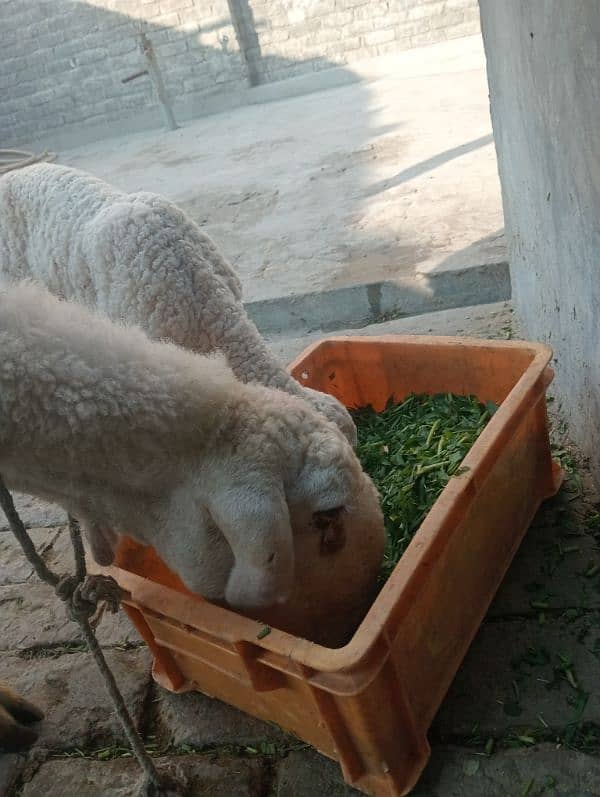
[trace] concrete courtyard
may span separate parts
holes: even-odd
[[[241,273],[247,303],[388,280],[409,280],[417,291],[426,274],[505,260],[502,237],[503,217],[491,127],[483,47],[479,36],[459,39],[316,74],[310,77],[270,85],[269,92],[277,101],[244,107],[187,123],[174,132],[152,131],[57,153],[61,162],[87,170],[128,191],[146,190],[161,193],[182,206],[215,241]],[[322,88],[339,83],[348,84],[285,99],[293,91]]]

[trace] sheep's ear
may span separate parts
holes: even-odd
[[[344,522],[344,507],[340,506],[327,510],[318,511],[313,513],[313,524],[320,533],[321,537],[320,548],[321,555],[330,555],[340,550],[345,546],[346,540],[346,532]]]
[[[288,598],[293,586],[294,566],[293,540],[289,512],[281,485],[274,484],[257,475],[252,484],[247,482],[227,485],[219,488],[210,496],[209,505],[211,516],[231,547],[235,562],[227,584],[226,599],[231,605],[241,609],[268,606],[283,602]]]
[[[313,519],[317,528],[321,529],[325,528],[335,521],[337,521],[344,509],[343,505],[329,509],[316,511],[313,514]]]

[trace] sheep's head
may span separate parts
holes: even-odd
[[[346,532],[344,522],[344,507],[336,507],[332,509],[313,513],[313,522],[316,530],[320,532],[320,551],[321,555],[327,555],[335,553],[344,547],[346,540]]]
[[[263,612],[282,605],[300,617],[300,605],[317,604],[319,594],[325,607],[331,599],[325,571],[331,576],[353,564],[358,571],[347,595],[349,617],[372,586],[383,555],[384,528],[377,494],[343,433],[299,398],[270,389],[245,386],[232,412],[233,419],[208,455],[204,455],[171,506],[169,546],[178,548],[178,563],[171,557],[172,565],[190,589],[214,600],[222,597],[230,606],[245,612]],[[230,551],[229,569],[221,568],[221,595],[207,593],[203,580],[210,576],[210,548],[205,548],[208,528],[217,528]]]
[[[270,625],[327,646],[336,647],[347,643],[360,623],[375,596],[386,541],[384,524],[377,491],[369,478],[363,473],[358,481],[354,495],[346,502],[345,506],[311,512],[290,508],[293,537],[295,567],[293,588],[287,600],[281,604],[249,614]]]

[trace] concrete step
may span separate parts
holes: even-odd
[[[392,281],[382,281],[250,302],[246,304],[246,310],[262,334],[269,335],[309,333],[318,330],[329,332],[349,328],[361,328],[388,320],[411,317],[449,309],[502,302],[511,299],[510,271],[506,259],[465,268],[448,268]]]
[[[452,335],[486,338],[507,338],[513,336],[513,312],[510,302],[502,301],[494,303],[449,309],[372,324],[359,328],[342,328],[328,334],[344,336],[364,336],[394,334]],[[265,335],[271,349],[283,362],[289,362],[313,342],[329,335],[319,330],[300,334],[292,331],[282,334],[270,334]]]

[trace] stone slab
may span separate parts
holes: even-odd
[[[26,528],[30,528],[51,527],[61,525],[66,522],[66,513],[62,508],[39,499],[32,496],[15,493],[13,495],[15,506]],[[0,510],[0,532],[9,531],[9,526],[4,513]]]
[[[598,543],[585,527],[585,513],[578,513],[579,503],[570,503],[568,494],[564,491],[559,496],[543,505],[532,523],[490,608],[488,616],[497,617],[529,614],[533,616],[543,615],[547,611],[568,610],[577,608],[600,609],[600,571],[594,577],[586,576],[600,560]]]
[[[133,797],[140,782],[140,772],[136,762],[130,759],[116,759],[103,762],[85,759],[63,759],[50,761],[43,765],[23,789],[22,797],[73,797],[98,797],[108,794],[112,797]],[[226,758],[216,760],[200,755],[185,756],[155,759],[161,771],[182,771],[189,785],[188,797],[255,797],[265,793],[265,776],[261,760]]]
[[[28,562],[19,544],[11,532],[4,534],[0,534],[0,586],[25,582],[31,578],[34,573],[33,568]],[[29,529],[29,535],[38,552],[45,558],[57,537],[58,528]]]
[[[316,797],[316,795],[326,795],[330,797],[358,797],[361,793],[344,783],[339,764],[320,755],[314,750],[309,749],[292,752],[278,764],[274,793],[275,797]]]
[[[63,602],[58,598],[52,588],[41,582],[32,580],[24,583],[0,586],[0,651],[25,651],[33,649],[73,645],[82,640],[78,625],[67,617]],[[141,638],[121,608],[116,615],[105,612],[96,630],[97,638],[102,646],[127,646],[139,644]]]
[[[334,331],[348,327],[359,328],[379,323],[386,319],[412,317],[450,309],[497,303],[511,300],[510,274],[507,261],[480,264],[455,270],[447,269],[391,281],[367,283],[327,290],[274,298],[247,303],[246,310],[262,334],[292,334],[309,333],[315,330]]]
[[[413,797],[518,797],[523,794],[532,797],[593,797],[599,793],[600,775],[600,759],[553,745],[540,745],[534,748],[499,751],[490,757],[475,755],[472,750],[456,748],[434,748],[431,760],[418,785],[412,793]]]
[[[52,658],[40,658],[27,660],[15,655],[4,655],[0,660],[0,676],[21,694],[45,712],[45,718],[37,726],[40,735],[35,747],[62,750],[124,741],[124,735],[101,676],[91,656],[85,653],[71,653]],[[124,697],[126,703],[136,724],[141,720],[150,681],[150,656],[146,648],[133,651],[106,651],[106,657]]]
[[[24,758],[22,755],[0,752],[0,795],[4,796],[8,795],[18,776],[22,766]]]
[[[415,797],[518,797],[525,794],[537,797],[593,797],[598,794],[600,779],[600,759],[553,745],[543,744],[533,748],[498,751],[490,757],[479,755],[471,749],[454,747],[434,747],[430,761],[417,786],[411,794]],[[344,783],[339,766],[313,751],[293,752],[278,764],[275,793],[276,797],[316,797],[322,795],[333,797],[348,797],[361,794]]]
[[[281,743],[289,738],[277,726],[262,722],[220,701],[195,692],[190,692],[178,695],[159,689],[155,706],[159,738],[165,743],[171,743],[175,745],[187,744],[199,747],[219,745],[256,745],[263,741]]]
[[[571,622],[564,619],[549,620],[546,625],[540,625],[536,619],[517,619],[484,623],[470,649],[433,724],[433,733],[443,739],[467,738],[476,733],[483,738],[500,736],[517,727],[543,731],[548,726],[552,729],[564,730],[577,716],[578,690],[567,680],[566,669],[570,670],[575,684],[589,695],[581,720],[600,723],[600,696],[597,687],[600,682],[600,613],[592,613]]]

